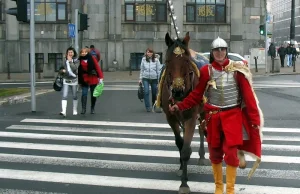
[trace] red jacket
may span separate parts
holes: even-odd
[[[97,59],[94,57],[90,57],[93,59],[95,67],[95,69],[97,73],[97,75],[93,75],[86,73],[81,73],[82,79],[86,84],[91,85],[95,85],[99,83],[99,79],[103,79],[103,73],[99,65],[98,64]],[[88,70],[88,65],[87,61],[83,60],[80,60],[80,67],[82,72],[87,72]],[[81,82],[80,84],[82,84]]]
[[[250,85],[249,82],[242,73],[238,72],[237,73],[237,83],[240,89],[242,97],[246,105],[247,109],[248,116],[251,123],[253,125],[259,126],[260,124],[260,118],[258,109],[256,101]],[[181,102],[177,104],[179,108],[179,110],[184,110],[189,109],[196,105],[201,103],[207,84],[210,78],[209,73],[209,67],[210,66],[206,65],[200,69],[200,74],[199,83],[193,91]],[[213,67],[218,70],[222,70],[222,66],[224,67],[225,67],[229,64],[229,60],[226,60],[223,65],[219,65],[218,63],[214,62],[212,64]],[[204,104],[204,109],[207,111],[214,110],[219,109],[208,104]]]

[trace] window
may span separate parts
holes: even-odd
[[[43,72],[44,60],[44,53],[35,53],[35,71],[36,73],[41,72]],[[29,55],[29,72],[31,71],[30,58],[30,52]]]
[[[0,0],[0,21],[3,21],[3,4],[2,0]]]
[[[49,53],[48,56],[48,64],[53,66],[56,73],[57,72],[58,72],[60,68],[63,64],[63,54],[61,53]]]
[[[125,0],[125,21],[146,22],[167,22],[167,5],[166,0]]]
[[[187,0],[186,9],[186,20],[187,22],[206,23],[226,23],[226,0]]]
[[[63,21],[67,21],[67,0],[35,0],[34,9],[35,7],[35,21],[40,22],[50,22]],[[31,1],[27,0],[28,14],[28,18],[30,18],[30,2]]]

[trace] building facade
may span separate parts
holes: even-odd
[[[284,43],[284,41],[289,41],[290,39],[290,34],[291,14],[291,0],[272,0],[272,13],[274,16],[273,26],[273,30],[272,41],[274,41],[279,47],[279,45]],[[299,0],[295,0],[295,39],[299,44],[300,40],[300,2]]]
[[[37,0],[35,4],[35,22],[36,70],[43,71],[44,76],[54,76],[61,64],[65,51],[70,45],[74,45],[74,39],[68,38],[68,23],[74,23],[75,16],[73,11],[78,8],[81,13],[87,13],[89,18],[89,31],[79,32],[80,47],[95,45],[101,52],[103,70],[118,70],[139,69],[139,61],[147,48],[151,47],[161,55],[160,59],[163,63],[166,47],[164,39],[167,32],[175,35],[167,9],[167,0],[50,0]],[[266,0],[173,0],[177,24],[181,37],[190,31],[190,47],[197,51],[209,51],[212,40],[219,36],[223,38],[229,43],[231,52],[236,52],[242,55],[248,54],[251,47],[264,47],[263,37],[259,35],[259,26],[264,15],[266,6]],[[29,55],[30,49],[29,38],[29,24],[17,21],[15,17],[5,14],[4,10],[15,6],[15,2],[10,0],[0,0],[1,11],[0,16],[0,72],[6,72],[8,61],[10,65],[10,72],[29,72]]]

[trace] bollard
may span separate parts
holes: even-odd
[[[131,63],[131,58],[129,61],[129,75],[132,76],[132,72]]]
[[[295,63],[296,57],[293,56],[292,58],[293,68],[293,72],[297,72],[296,71]]]
[[[272,73],[274,73],[274,57],[271,57],[272,63]]]
[[[10,64],[11,63],[7,62],[7,79],[10,80],[11,79],[10,72]]]
[[[255,59],[255,72],[258,72],[257,62],[258,56],[253,58]]]

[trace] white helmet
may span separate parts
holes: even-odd
[[[220,48],[228,48],[228,45],[225,40],[219,37],[217,38],[213,41],[211,45],[211,49]]]

